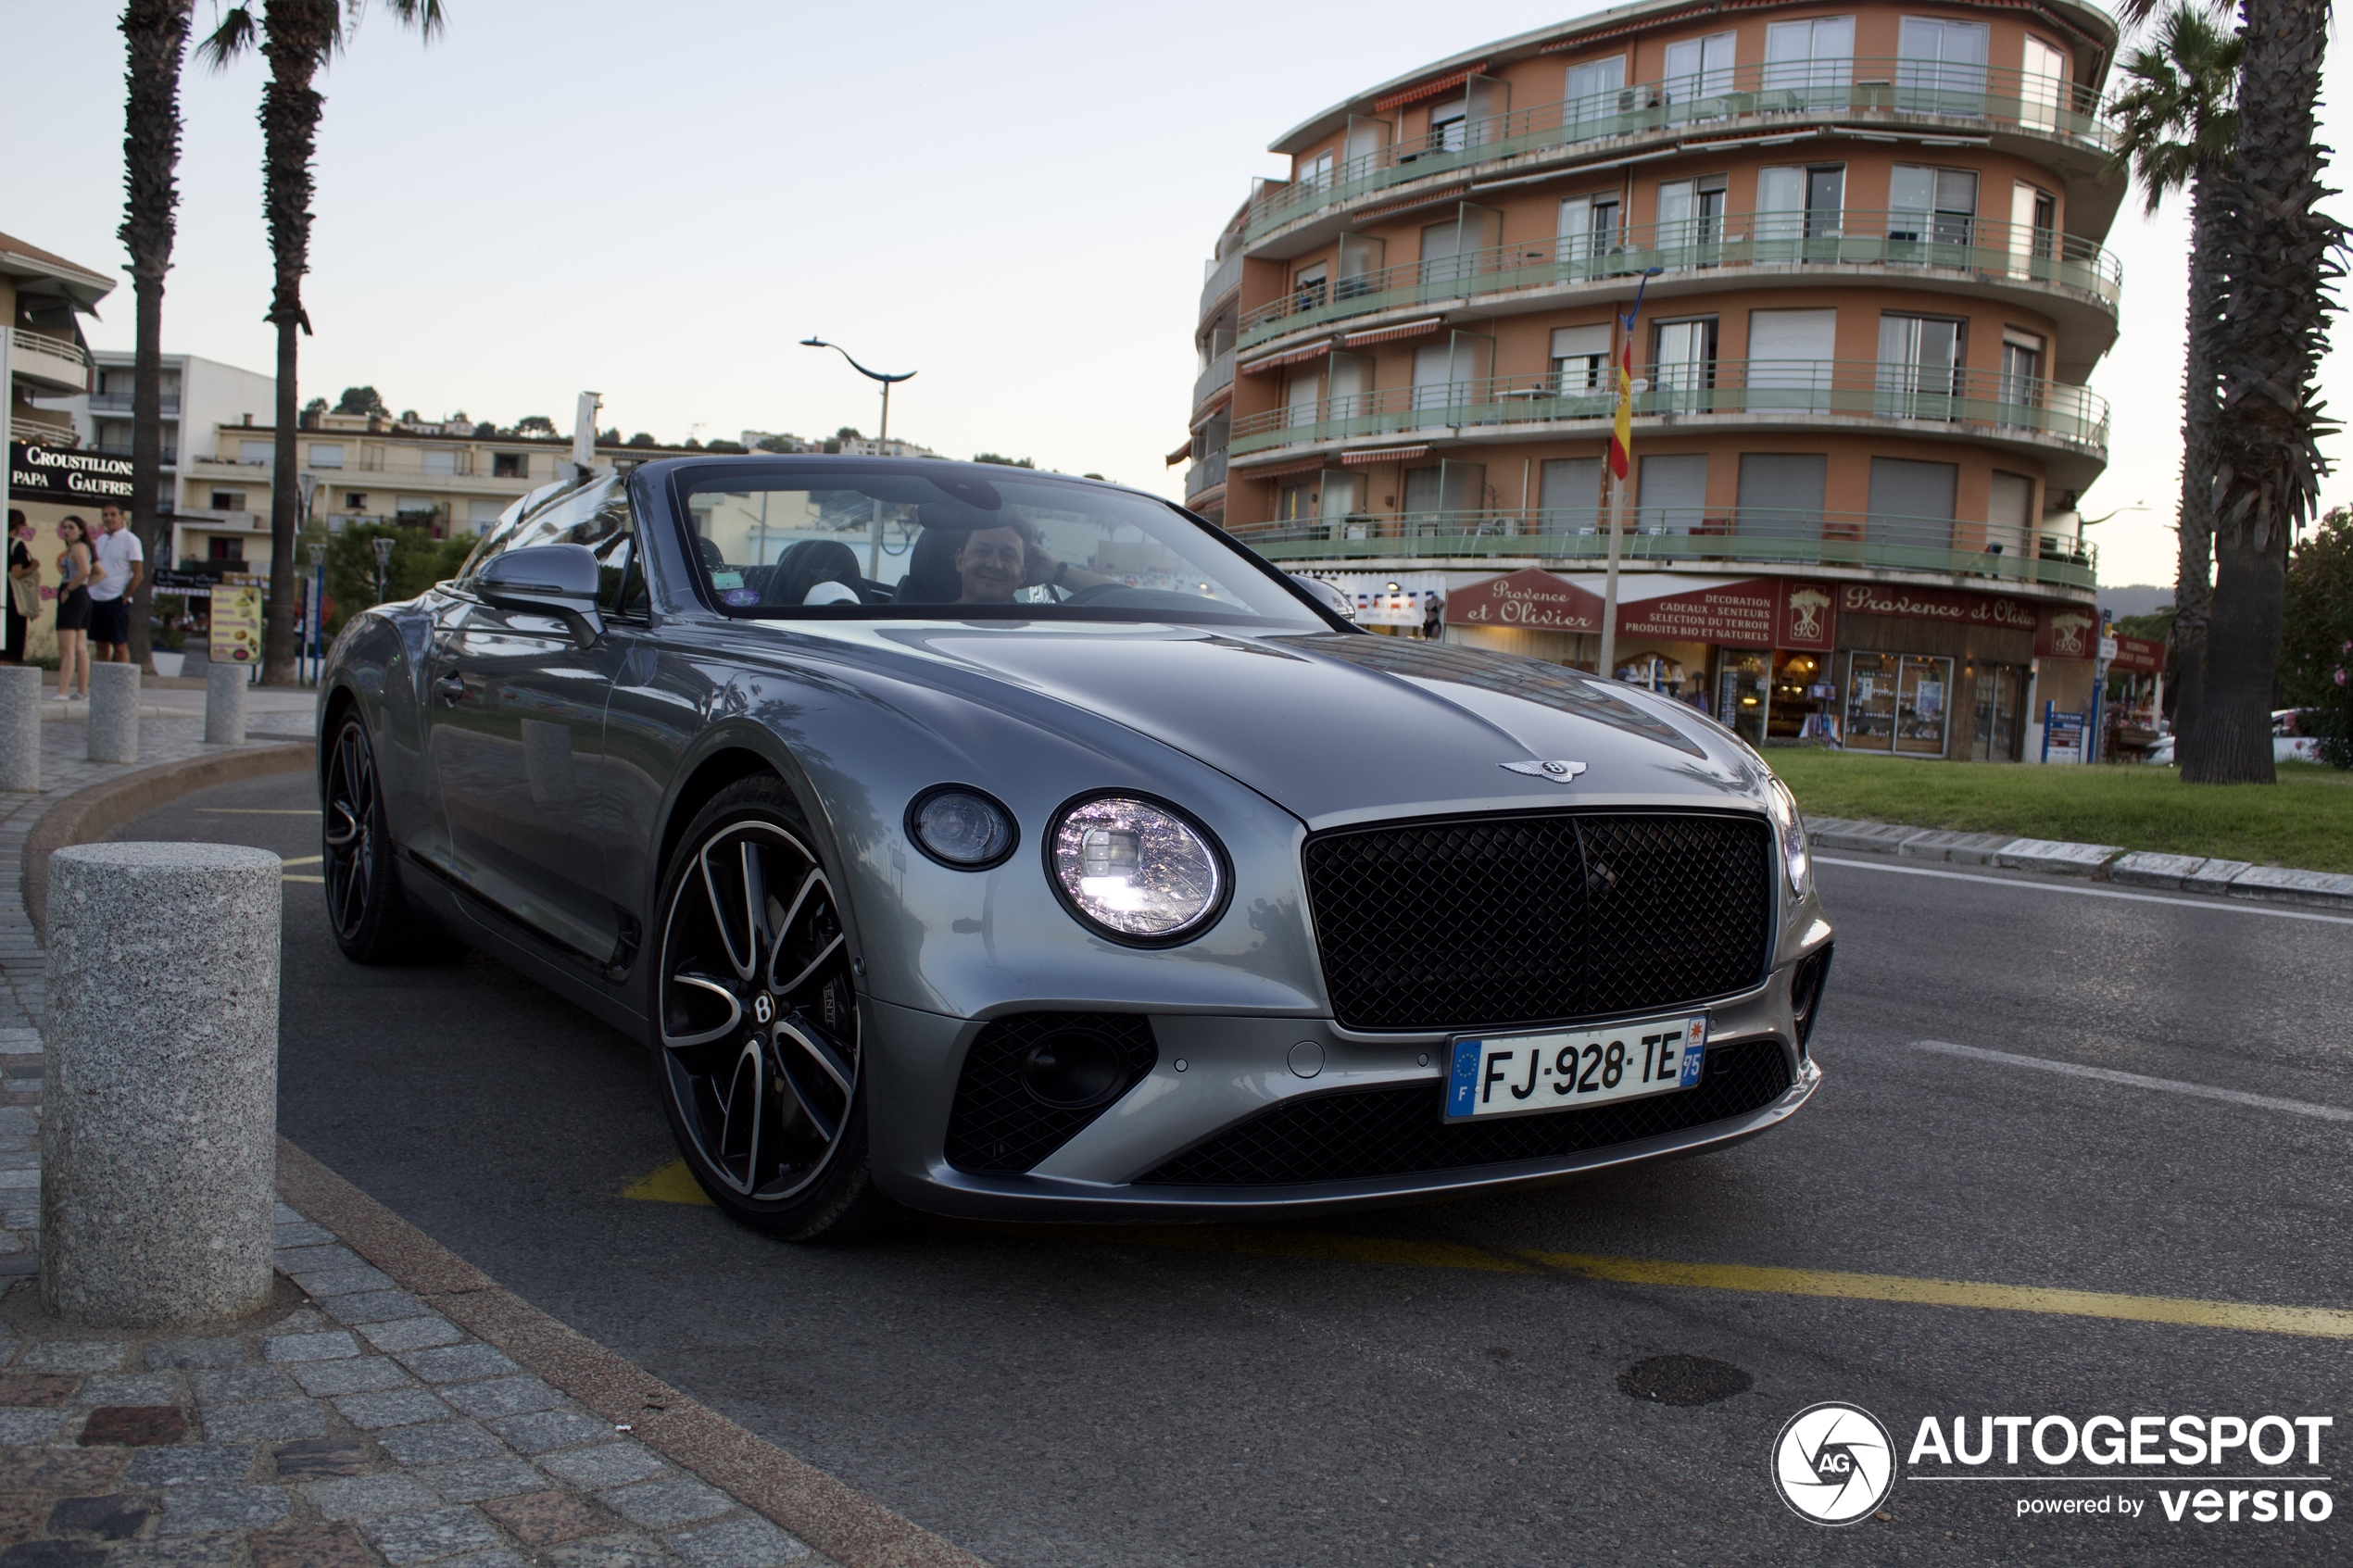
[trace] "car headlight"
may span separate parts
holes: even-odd
[[[906,825],[910,836],[925,854],[952,869],[980,871],[1000,864],[1013,850],[1018,834],[1010,813],[988,796],[965,786],[946,785],[925,792],[911,804]]]
[[[1220,854],[1206,832],[1164,807],[1131,797],[1107,795],[1067,807],[1056,821],[1049,841],[1050,870],[1065,902],[1084,922],[1115,939],[1147,946],[1177,941],[1196,934],[1216,917],[1226,896],[1226,877]]]
[[[1810,884],[1810,852],[1798,805],[1791,789],[1776,775],[1767,774],[1768,809],[1772,818],[1789,886],[1793,894],[1804,896]]]

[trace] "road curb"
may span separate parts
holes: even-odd
[[[732,1496],[849,1568],[988,1568],[987,1563],[750,1433],[520,1298],[283,1138],[279,1141],[278,1188],[282,1197],[421,1300],[475,1335],[668,1460]]]
[[[1818,850],[1869,853],[2030,871],[2259,902],[2290,904],[2353,912],[2353,876],[2255,865],[2248,862],[2145,851],[2126,852],[2122,847],[1965,833],[1859,820],[1807,818],[1805,823],[1810,844]]]
[[[216,785],[309,768],[316,751],[309,742],[223,748],[219,754],[161,764],[82,789],[48,807],[28,833],[21,853],[21,897],[39,941],[46,946],[45,904],[48,856],[60,847],[100,840],[126,822],[177,797]]]

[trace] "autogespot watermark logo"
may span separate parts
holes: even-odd
[[[1886,1427],[1869,1412],[1852,1405],[1832,1401],[1815,1404],[1798,1412],[1782,1428],[1772,1449],[1772,1472],[1782,1500],[1803,1519],[1834,1527],[1855,1523],[1872,1514],[1887,1496],[1895,1476],[1894,1446]]]

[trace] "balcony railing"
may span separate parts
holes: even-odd
[[[1194,461],[1185,476],[1186,496],[1189,503],[1200,495],[1225,483],[1227,472],[1227,449],[1220,448]]]
[[[1630,507],[1620,542],[1622,558],[1634,562],[1716,561],[1888,569],[1978,577],[1994,581],[2089,588],[2096,583],[2096,547],[2074,536],[1967,521],[1825,510],[1670,508]],[[1600,563],[1607,557],[1606,514],[1590,507],[1358,516],[1238,528],[1235,536],[1271,559],[1424,559],[1500,558]]]
[[[132,395],[129,393],[93,393],[88,400],[92,412],[131,412],[133,408]],[[178,393],[165,393],[160,395],[159,413],[165,417],[177,416],[180,411],[181,398]]]
[[[1635,415],[1670,419],[1730,415],[1877,419],[1952,426],[1995,437],[2055,439],[2105,457],[2109,416],[2105,401],[2087,388],[2023,376],[1893,363],[1814,360],[1719,361],[1649,366],[1650,387],[1631,399]],[[1232,422],[1230,451],[1236,456],[1302,444],[1419,433],[1449,436],[1465,428],[1575,421],[1599,429],[1615,415],[1615,395],[1604,387],[1582,385],[1580,377],[1537,374],[1387,388],[1246,415]]]
[[[101,455],[124,458],[130,458],[134,455],[132,445],[123,443],[105,443],[92,448]],[[167,444],[161,449],[160,463],[167,466],[176,466],[176,446]]]
[[[1239,344],[1245,348],[1322,323],[1386,310],[1630,278],[1655,265],[1672,274],[1708,270],[1809,266],[1875,267],[1894,271],[1940,269],[2077,290],[2113,308],[2120,296],[2120,262],[2097,244],[2053,231],[1952,214],[1849,209],[1841,214],[1742,213],[1627,227],[1601,238],[1581,235],[1542,239],[1403,264],[1316,283],[1254,308],[1242,318]]]
[[[1197,410],[1221,389],[1231,384],[1235,375],[1236,349],[1229,347],[1211,360],[1210,366],[1196,379],[1191,407]]]
[[[12,342],[15,352],[48,356],[68,360],[86,370],[89,364],[88,357],[82,347],[70,339],[59,338],[20,328],[11,328]]]
[[[1242,246],[1238,243],[1233,245],[1232,251],[1209,270],[1201,294],[1197,320],[1206,318],[1216,304],[1237,286],[1239,280],[1244,254]]]
[[[2087,86],[2009,69],[1901,59],[1857,58],[1759,63],[1643,83],[1478,120],[1456,121],[1439,137],[1404,138],[1341,162],[1327,177],[1269,187],[1251,207],[1245,231],[1250,240],[1317,208],[1359,198],[1409,181],[1516,156],[1650,133],[1709,134],[1778,120],[1838,119],[1935,120],[1973,134],[1997,131],[2050,136],[2104,155],[2112,149],[2116,133],[2098,113],[2097,93]]]

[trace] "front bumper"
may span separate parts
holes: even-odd
[[[945,1136],[964,1053],[988,1019],[962,1020],[885,1004],[871,1004],[869,1132],[875,1177],[887,1194],[916,1210],[978,1220],[1195,1221],[1326,1211],[1555,1180],[1620,1165],[1727,1148],[1775,1126],[1806,1102],[1821,1081],[1820,1070],[1797,1048],[1785,965],[1755,990],[1711,1004],[1710,1057],[1749,1042],[1770,1041],[1790,1072],[1787,1088],[1768,1102],[1718,1121],[1554,1157],[1342,1180],[1258,1185],[1144,1185],[1137,1180],[1176,1154],[1286,1102],[1353,1089],[1436,1085],[1444,1080],[1447,1037],[1443,1033],[1358,1035],[1327,1019],[1202,1014],[1151,1014],[1159,1060],[1140,1082],[1078,1133],[1022,1175],[986,1175],[957,1169],[943,1155]],[[1289,1064],[1295,1046],[1317,1047],[1324,1065],[1313,1078],[1301,1078]],[[1054,1009],[1042,1002],[1006,1008],[994,1015]]]

